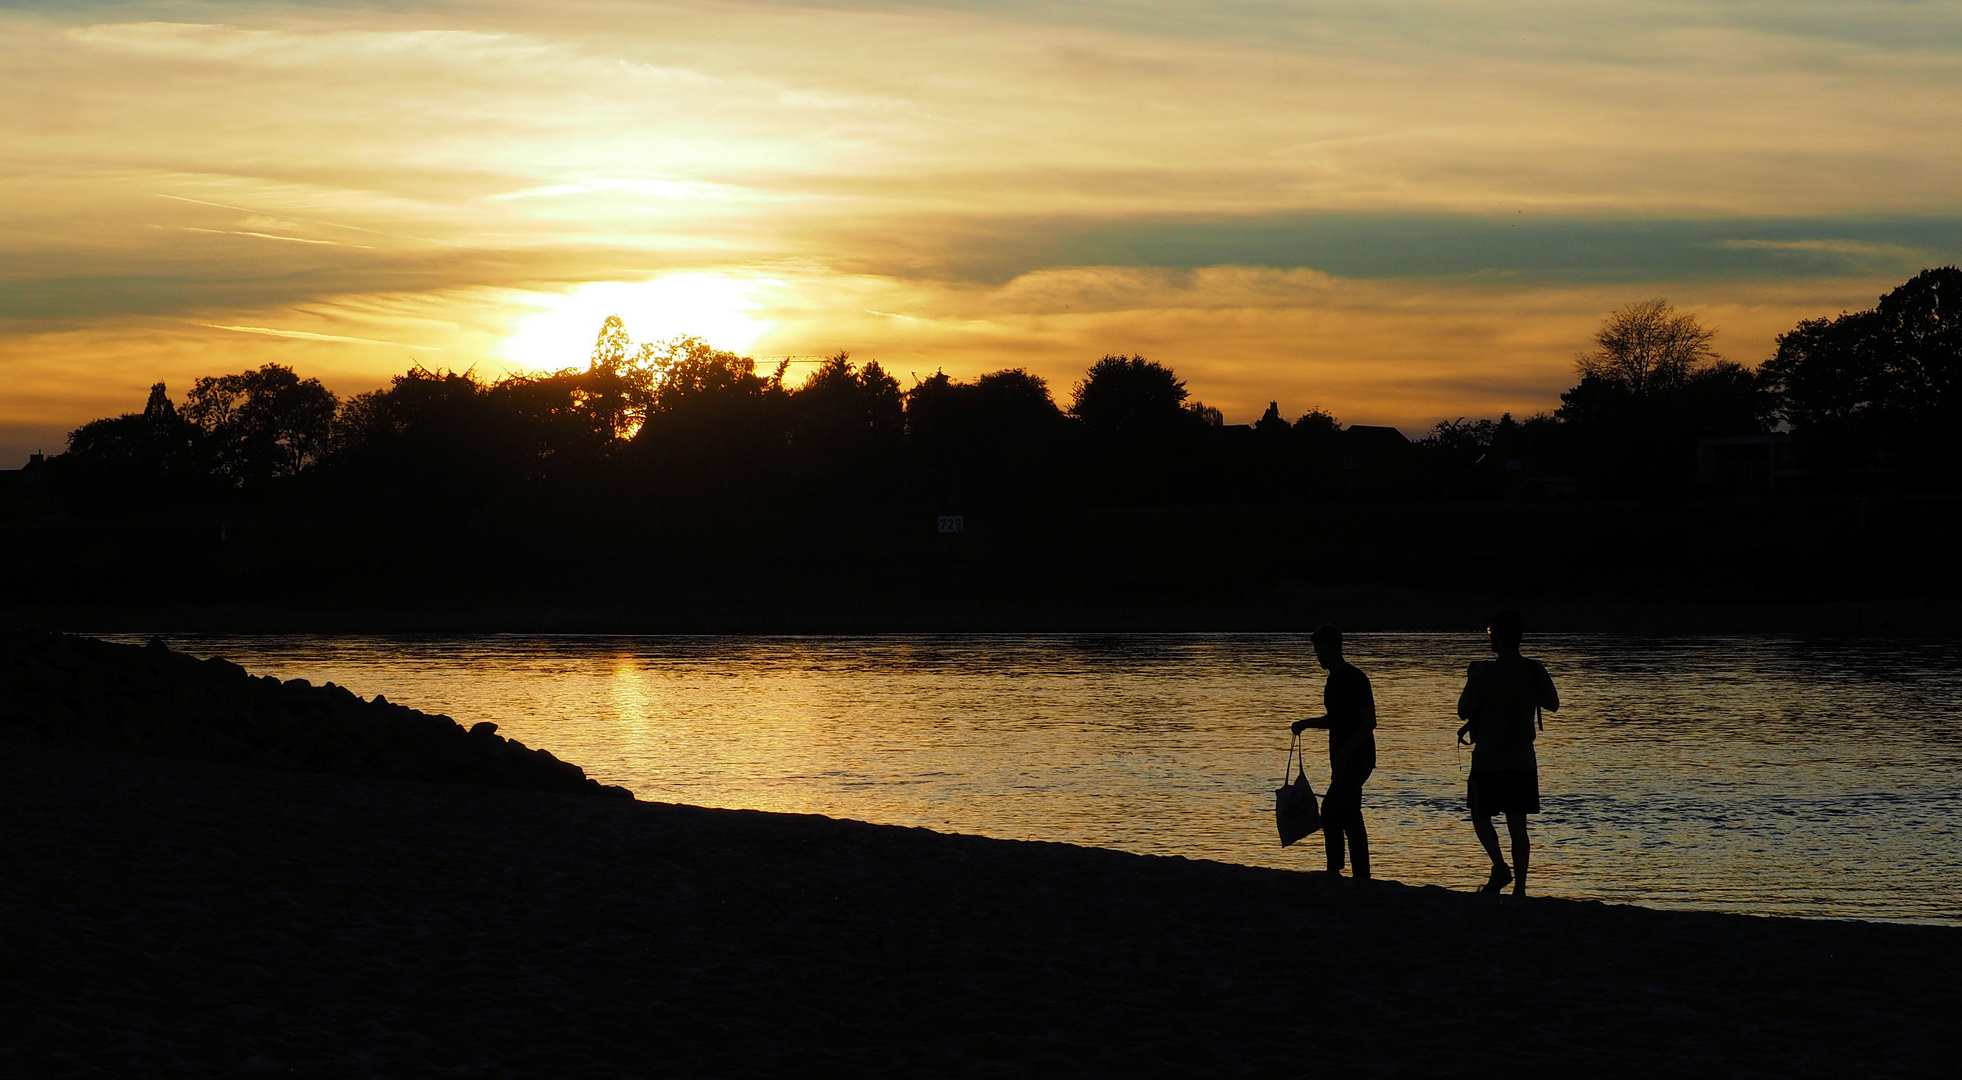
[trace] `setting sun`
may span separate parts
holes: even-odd
[[[561,294],[533,293],[522,296],[515,304],[533,309],[515,320],[514,330],[498,344],[501,358],[525,370],[548,371],[585,365],[597,332],[609,316],[619,315],[637,342],[663,341],[681,336],[701,337],[720,349],[747,353],[775,324],[756,313],[779,281],[720,273],[676,273],[641,282],[592,282]]]

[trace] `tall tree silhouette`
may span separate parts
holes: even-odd
[[[1098,360],[1074,387],[1070,413],[1094,432],[1118,434],[1146,434],[1175,427],[1187,418],[1185,404],[1189,394],[1186,385],[1171,369],[1140,356],[1107,355]]]
[[[1051,399],[1045,380],[1019,368],[984,374],[971,383],[954,380],[939,371],[905,392],[907,435],[915,472],[909,484],[914,492],[935,499],[942,509],[1046,501],[1067,469],[1067,423]]]
[[[200,446],[210,457],[213,472],[242,487],[298,475],[318,463],[328,447],[339,405],[338,398],[314,378],[301,380],[289,366],[268,363],[255,371],[197,379],[181,415],[200,430]]]
[[[67,452],[57,457],[57,470],[104,498],[139,503],[151,503],[190,494],[201,488],[204,477],[196,452],[198,429],[179,415],[162,381],[151,386],[143,412],[92,421],[70,433]]]
[[[588,421],[564,407],[566,391],[561,384],[561,408],[541,410],[571,430],[554,437],[542,432],[533,376],[513,376],[494,386],[478,381],[471,372],[433,371],[418,367],[393,378],[389,388],[356,396],[344,405],[336,426],[335,449],[327,473],[344,491],[404,499],[431,508],[474,504],[497,495],[533,489],[564,469],[571,459],[554,460],[567,442],[582,444],[589,456],[601,442]]]
[[[758,374],[754,359],[714,348],[698,337],[680,337],[646,350],[654,377],[647,401],[646,418],[633,444],[634,454],[648,481],[672,496],[730,498],[755,497],[782,473],[790,425],[787,393],[783,385],[787,360],[766,377]]]
[[[1753,434],[1767,429],[1773,403],[1755,374],[1738,363],[1722,359],[1711,346],[1717,329],[1704,326],[1694,313],[1678,313],[1663,299],[1631,303],[1606,316],[1595,336],[1596,349],[1576,355],[1577,385],[1562,394],[1557,416],[1570,433],[1573,446],[1608,487],[1658,494],[1683,487],[1693,477],[1698,436]]]
[[[1703,326],[1695,313],[1679,313],[1665,300],[1659,298],[1627,304],[1606,317],[1595,335],[1596,349],[1577,355],[1575,365],[1582,378],[1592,378],[1637,397],[1670,390],[1685,382],[1693,371],[1719,358],[1711,345],[1718,331]]]
[[[654,347],[647,346],[634,350],[623,320],[616,315],[606,318],[598,335],[583,379],[576,379],[575,400],[594,417],[595,427],[612,438],[631,438],[645,418],[649,398],[656,376],[653,365]]]
[[[1809,467],[1843,468],[1898,467],[1905,464],[1940,474],[1953,459],[1952,433],[1962,413],[1962,271],[1952,266],[1928,269],[1881,297],[1874,309],[1803,321],[1777,339],[1777,352],[1761,369],[1777,400],[1779,413],[1804,440]]]
[[[905,430],[903,397],[897,382],[874,360],[859,368],[851,363],[848,352],[842,350],[822,363],[789,398],[790,442],[798,470],[808,477],[857,475],[857,468],[896,452]]]
[[[905,393],[905,415],[908,434],[916,446],[933,453],[981,453],[1020,432],[1038,429],[1055,421],[1060,416],[1043,379],[1019,368],[985,374],[972,383],[957,382],[939,371]]]

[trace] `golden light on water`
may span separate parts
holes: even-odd
[[[1285,850],[1275,845],[1272,790],[1285,762],[1288,719],[1318,703],[1322,676],[1305,636],[1280,634],[718,637],[501,634],[424,639],[284,636],[171,639],[179,650],[232,657],[255,673],[338,683],[470,723],[492,720],[504,735],[550,751],[647,800],[799,813],[1296,869],[1320,863],[1319,839]],[[1962,682],[1954,645],[1905,651],[1883,643],[1826,654],[1803,640],[1780,636],[1685,640],[1674,645],[1601,635],[1534,635],[1532,653],[1555,673],[1564,703],[1537,743],[1549,812],[1534,822],[1534,873],[1544,894],[1771,914],[1957,921],[1950,860],[1926,854],[1953,850],[1952,727],[1944,708]],[[1378,874],[1413,884],[1470,888],[1487,870],[1462,810],[1465,761],[1451,734],[1466,661],[1490,654],[1479,634],[1356,634],[1348,654],[1375,681],[1381,760],[1364,799]],[[1822,732],[1808,718],[1822,686],[1853,723]],[[1692,791],[1699,813],[1656,815],[1656,791]],[[1888,813],[1902,827],[1864,830],[1861,816]],[[1901,779],[1898,792],[1875,792],[1875,768]],[[1320,782],[1327,762],[1312,746],[1307,770]],[[1631,649],[1668,660],[1630,667]],[[1878,724],[1890,732],[1883,744],[1861,736]],[[1896,869],[1880,880],[1866,870],[1881,860]]]

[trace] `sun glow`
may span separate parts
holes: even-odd
[[[757,315],[766,296],[783,284],[771,279],[710,272],[668,274],[645,282],[590,282],[562,294],[527,293],[520,302],[537,310],[517,318],[513,331],[500,344],[499,355],[522,369],[544,371],[586,366],[600,328],[609,316],[620,315],[635,342],[655,342],[686,335],[701,337],[717,348],[747,354],[776,324]]]

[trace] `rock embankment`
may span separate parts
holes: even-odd
[[[16,632],[0,634],[0,742],[91,746],[133,753],[284,770],[552,791],[575,791],[631,797],[624,788],[600,785],[575,765],[496,734],[494,724],[479,723],[467,731],[448,716],[426,714],[377,696],[370,702],[331,682],[317,687],[305,681],[255,677],[223,658],[200,659],[172,650],[156,639],[141,647],[61,634]]]

